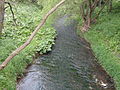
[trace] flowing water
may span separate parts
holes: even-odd
[[[68,15],[56,20],[54,27],[57,31],[58,35],[57,36],[56,43],[53,47],[53,50],[47,54],[40,56],[33,65],[30,66],[27,71],[28,72],[24,78],[20,80],[17,86],[17,90],[116,90],[114,86],[114,83],[110,76],[106,73],[100,65],[101,64],[98,64],[96,59],[94,55],[93,55],[89,45],[86,41],[78,36],[77,37],[76,30],[77,23],[76,21],[71,19],[67,19],[68,17]]]

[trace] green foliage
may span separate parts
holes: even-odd
[[[46,28],[46,29],[38,33],[37,37],[37,41],[40,41],[35,43],[39,44],[38,45],[37,49],[36,50],[36,51],[40,51],[40,54],[46,53],[47,51],[51,51],[51,47],[54,43],[55,45],[54,40],[54,39],[56,35],[55,33],[56,33],[54,29],[52,28]],[[41,39],[41,37],[42,37],[42,38]]]
[[[99,61],[110,75],[114,78],[115,81],[117,86],[117,90],[120,90],[120,55],[119,57],[120,53],[120,26],[119,28],[120,24],[120,11],[119,6],[120,8],[120,3],[115,4],[115,2],[113,7],[114,7],[112,12],[108,14],[108,13],[105,12],[101,14],[100,18],[99,19],[97,24],[93,25],[91,29],[86,33],[84,34],[85,38],[89,40],[91,43],[93,51],[94,49],[95,54]]]
[[[8,57],[10,53],[25,42],[38,24],[39,24],[42,18],[51,8],[57,1],[55,2],[51,2],[51,0],[47,0],[49,1],[45,1],[41,4],[45,6],[44,7],[42,10],[38,7],[35,5],[28,3],[22,4],[24,3],[17,3],[13,5],[13,9],[15,14],[15,17],[17,21],[17,26],[15,26],[13,22],[11,13],[8,8],[6,11],[5,18],[5,26],[2,38],[0,40],[0,64]],[[40,51],[40,54],[47,53],[45,52],[51,51],[51,48],[54,43],[54,39],[56,36],[56,32],[51,25],[54,17],[54,15],[48,19],[46,24],[44,26],[38,33],[35,37],[31,44],[26,48],[18,55],[12,59],[12,60],[4,70],[0,71],[0,90],[6,89],[7,90],[15,90],[16,84],[16,79],[19,75],[20,77],[24,71],[25,67],[32,62],[32,57],[36,51]],[[56,0],[52,0],[54,1]]]

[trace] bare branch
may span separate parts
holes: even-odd
[[[107,4],[109,0],[107,0],[104,5],[97,14],[95,18],[96,19],[97,19],[103,10]]]
[[[15,25],[17,25],[15,17],[11,4],[8,2],[4,2],[9,5],[12,15],[13,19]]]

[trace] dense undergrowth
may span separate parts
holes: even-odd
[[[90,41],[92,48],[98,60],[103,66],[110,75],[114,78],[117,85],[117,90],[120,90],[120,30],[120,21],[120,3],[116,4],[114,4],[112,13],[108,13],[105,11],[101,14],[99,19],[96,24],[92,25],[91,29],[83,35],[88,41]],[[59,0],[45,0],[41,2],[40,3],[40,7],[32,4],[33,3],[17,3],[13,4],[13,8],[17,22],[18,26],[14,26],[13,19],[12,21],[12,16],[10,13],[9,9],[6,10],[5,21],[5,26],[2,38],[0,40],[0,64],[2,63],[11,52],[19,46],[24,43],[30,34],[38,24],[47,11],[51,9],[51,7],[55,5]],[[22,74],[26,66],[32,62],[32,57],[36,51],[40,51],[41,54],[51,50],[52,43],[53,45],[54,43],[54,39],[56,35],[56,33],[54,29],[53,29],[51,25],[56,15],[56,13],[55,12],[47,21],[47,22],[34,39],[30,45],[26,48],[10,62],[8,66],[2,71],[0,71],[0,90],[6,89],[9,90],[15,90],[16,84],[16,77]],[[79,1],[81,0],[71,0],[71,2],[69,0],[57,11],[57,15],[68,14],[73,14],[74,18],[77,18],[80,23],[82,21],[79,15],[80,14],[79,7],[80,3]],[[43,9],[41,11],[41,5],[43,5]]]
[[[4,28],[3,34],[0,40],[0,64],[6,59],[11,52],[24,43],[35,28],[40,22],[43,16],[59,1],[57,0],[47,0],[41,3],[43,7],[42,11],[38,4],[37,6],[32,4],[33,3],[13,3],[13,8],[17,22],[17,26],[14,25],[11,14],[9,8],[6,9]],[[40,54],[46,53],[46,52],[51,50],[51,47],[54,43],[54,38],[56,37],[56,33],[52,26],[54,15],[54,13],[47,21],[43,28],[40,30],[30,45],[26,48],[18,55],[14,58],[12,60],[4,70],[0,71],[0,90],[15,90],[16,84],[16,78],[19,76],[21,76],[26,66],[32,62],[32,57],[33,57],[35,52],[40,50]]]
[[[98,59],[98,60],[101,64],[106,70],[113,78],[114,79],[117,86],[117,90],[120,90],[120,2],[118,3],[114,3],[112,12],[108,13],[106,11],[102,12],[102,14],[100,16],[98,22],[97,20],[97,24],[92,25],[91,29],[87,32],[84,35],[85,38],[89,41],[90,41],[92,48],[95,54]]]

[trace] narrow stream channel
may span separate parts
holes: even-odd
[[[57,31],[58,35],[56,40],[56,44],[53,46],[53,50],[50,53],[40,56],[33,65],[28,68],[28,72],[24,78],[19,82],[17,86],[17,90],[116,90],[114,86],[113,80],[111,78],[103,69],[97,62],[97,61],[95,57],[92,53],[92,51],[93,50],[89,49],[89,44],[83,39],[78,36],[77,37],[76,30],[77,23],[76,21],[71,19],[66,19],[69,17],[67,16],[63,16],[63,17],[59,19],[55,22],[54,27]]]

